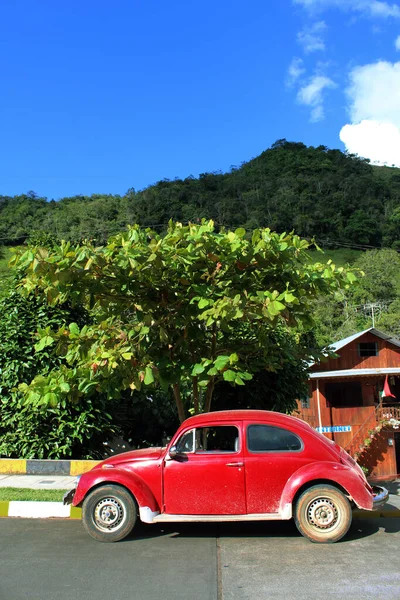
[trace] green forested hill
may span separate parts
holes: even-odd
[[[12,197],[0,196],[0,244],[11,245],[20,243],[34,231],[45,231],[59,238],[78,239],[92,236],[100,241],[130,223],[138,222],[144,226],[163,228],[170,218],[186,222],[204,217],[213,218],[218,226],[242,226],[250,228],[266,226],[278,231],[294,229],[298,234],[308,237],[315,236],[322,245],[345,244],[378,247],[382,246],[400,248],[400,169],[371,166],[367,161],[321,146],[316,148],[280,140],[259,156],[225,173],[205,173],[196,178],[190,176],[185,179],[163,180],[137,193],[132,187],[125,195],[98,195],[64,198],[57,202],[38,197],[32,192],[25,195]]]

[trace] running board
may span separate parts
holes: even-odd
[[[153,518],[153,523],[168,522],[230,522],[253,521],[259,521],[282,520],[284,517],[279,513],[244,514],[242,515],[179,515],[162,513]]]

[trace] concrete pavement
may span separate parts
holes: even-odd
[[[312,544],[298,533],[293,522],[225,524],[170,524],[143,527],[125,541],[114,544],[102,544],[91,539],[78,522],[16,520],[2,519],[0,526],[0,600],[95,600],[112,599],[119,600],[269,600],[349,600],[364,600],[369,597],[378,600],[400,600],[400,519],[355,520],[348,535],[341,542],[331,545]]]
[[[8,475],[0,475],[0,488],[4,487],[34,489],[59,489],[63,490],[72,489],[74,486],[75,477],[69,476],[55,476],[33,475],[17,475],[12,474]]]

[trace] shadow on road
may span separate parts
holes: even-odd
[[[160,537],[179,538],[212,538],[216,537],[223,538],[302,538],[295,525],[293,520],[289,521],[220,523],[167,523],[160,525],[148,525],[140,524],[129,537],[122,541],[122,543],[130,543],[144,539],[148,539]],[[379,518],[377,519],[354,519],[349,532],[340,543],[343,543],[369,537],[381,529],[387,534],[398,533],[400,529],[400,518]]]
[[[400,518],[380,518],[376,519],[354,519],[348,534],[342,541],[346,542],[364,538],[372,535],[381,529],[387,534],[398,533],[400,530]]]

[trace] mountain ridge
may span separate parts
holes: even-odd
[[[102,242],[110,235],[135,222],[162,230],[170,219],[185,222],[206,218],[213,218],[217,226],[254,228],[267,226],[276,231],[293,230],[303,237],[314,237],[322,243],[366,247],[387,247],[400,248],[400,169],[392,167],[378,167],[363,159],[323,146],[309,147],[300,142],[289,142],[283,139],[276,142],[258,156],[226,172],[201,173],[197,178],[190,176],[184,179],[164,179],[139,191],[132,188],[123,195],[101,194],[67,197],[56,202],[41,198],[32,192],[17,196],[0,196],[0,245],[15,245],[40,232],[75,241],[88,236]]]

